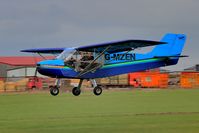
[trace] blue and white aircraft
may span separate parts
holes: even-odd
[[[184,46],[187,37],[183,34],[166,34],[161,41],[139,40],[128,40],[99,44],[69,48],[50,48],[32,49],[22,50],[22,52],[26,52],[42,54],[59,54],[55,59],[51,60],[45,60],[37,63],[37,70],[40,74],[54,78],[56,78],[56,82],[54,86],[50,86],[50,93],[54,96],[59,95],[60,81],[63,78],[69,78],[80,79],[79,85],[73,88],[72,93],[76,96],[80,95],[81,91],[81,86],[84,79],[90,80],[94,88],[93,91],[95,95],[100,95],[102,92],[102,87],[98,86],[95,80],[97,78],[101,78],[123,74],[140,71],[161,67],[178,64],[177,63],[180,57],[186,57],[181,55],[182,50]],[[143,54],[135,53],[134,49],[156,45],[149,53]]]

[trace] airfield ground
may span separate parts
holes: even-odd
[[[32,94],[28,93],[10,94],[0,94],[0,133],[63,133],[118,133],[191,133],[199,133],[199,89],[191,90],[184,90],[180,89],[168,90],[163,90],[144,91],[142,90],[118,91],[106,91],[100,96],[95,96],[91,93],[85,92],[78,97],[74,97],[69,93],[62,93],[56,97],[51,96],[50,94],[45,92]]]

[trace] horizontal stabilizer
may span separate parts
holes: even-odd
[[[154,56],[154,58],[169,58],[176,57],[180,58],[189,57],[188,55],[176,55],[172,56]]]

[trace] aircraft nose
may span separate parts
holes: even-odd
[[[47,76],[54,77],[58,77],[62,76],[61,70],[58,68],[63,68],[60,66],[64,66],[64,61],[60,60],[43,60],[45,61],[38,62],[37,65],[37,69],[40,74]]]

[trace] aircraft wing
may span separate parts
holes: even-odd
[[[77,47],[74,49],[81,51],[92,52],[96,51],[98,52],[102,52],[105,48],[110,47],[107,51],[107,52],[112,53],[116,52],[132,50],[138,48],[157,45],[164,44],[166,44],[166,42],[153,41],[145,40],[122,40],[124,41],[120,41],[105,43],[98,44],[83,46]],[[37,48],[35,49],[31,49],[21,50],[21,52],[37,53],[44,54],[59,54],[65,50],[71,48]]]
[[[46,54],[58,54],[64,51],[66,48],[37,48],[35,49],[31,49],[21,50],[21,52],[35,53]]]
[[[166,44],[166,42],[153,41],[145,40],[122,40],[124,41],[120,41],[105,43],[98,44],[83,46],[77,47],[76,49],[80,51],[94,52],[95,51],[101,52],[106,48],[110,46],[110,48],[106,51],[110,53],[111,53],[123,51],[127,51],[132,50],[138,48],[157,45],[164,44]]]

